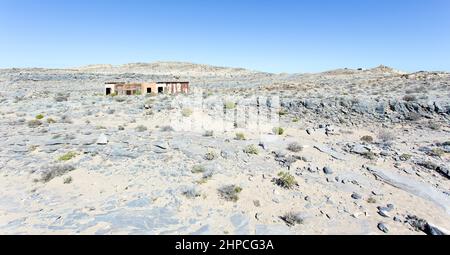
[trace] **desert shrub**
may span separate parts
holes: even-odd
[[[38,148],[39,148],[39,145],[30,145],[29,150],[29,151],[33,152],[34,151]]]
[[[194,165],[192,168],[191,172],[194,173],[203,173],[207,170],[206,169],[203,165]]]
[[[289,227],[293,226],[297,224],[303,224],[304,220],[303,219],[300,215],[299,213],[298,213],[289,212],[284,215],[280,217]]]
[[[203,136],[207,137],[211,137],[214,136],[214,131],[210,130],[208,130],[204,132]]]
[[[224,199],[228,201],[236,202],[239,198],[238,196],[242,189],[241,187],[234,185],[226,185],[228,186],[224,186],[218,189],[219,195]]]
[[[114,97],[118,95],[118,93],[116,92],[114,92],[109,95],[112,97]]]
[[[61,123],[72,124],[73,122],[68,115],[63,115],[62,117],[61,115],[60,121]]]
[[[58,93],[54,98],[55,101],[57,102],[61,102],[68,101],[68,99],[69,95],[61,93]]]
[[[372,143],[373,141],[374,140],[372,136],[367,135],[362,137],[361,138],[360,140],[368,143]]]
[[[138,132],[144,132],[148,130],[148,128],[147,127],[142,125],[139,125],[134,129]]]
[[[126,97],[120,96],[115,96],[114,99],[114,101],[119,102],[124,102],[128,99]]]
[[[193,112],[192,109],[188,108],[184,108],[182,111],[182,116],[187,117],[191,116]]]
[[[443,149],[439,148],[433,148],[432,150],[428,152],[429,155],[435,157],[442,157],[445,153],[445,151]]]
[[[296,142],[292,142],[294,143],[290,143],[287,148],[290,151],[295,152],[299,152],[303,150],[303,146]]]
[[[141,91],[137,91],[136,90],[135,95],[139,95],[137,96],[142,95],[142,92]]]
[[[244,133],[240,132],[239,132],[235,134],[235,139],[238,140],[246,140],[245,135]]]
[[[194,188],[189,188],[185,190],[182,194],[188,198],[192,198],[190,199],[196,198],[201,196],[201,194]]]
[[[371,197],[370,196],[367,200],[367,203],[374,204],[377,202],[375,198]]]
[[[299,122],[299,118],[296,117],[292,119],[292,122],[295,123]]]
[[[281,109],[278,113],[279,116],[283,116],[288,114],[287,110],[283,109]]]
[[[75,170],[75,167],[71,165],[58,165],[50,167],[48,170],[44,171],[41,177],[41,181],[44,182],[48,182],[54,178],[57,177],[61,176],[71,171]]]
[[[64,178],[63,182],[64,184],[68,184],[72,183],[73,179],[70,175],[69,177]]]
[[[175,130],[170,126],[162,126],[160,130],[164,132],[171,132]]]
[[[431,122],[429,122],[428,125],[429,128],[433,130],[440,130],[441,126],[439,123]]]
[[[412,102],[413,101],[417,101],[417,100],[416,96],[412,95],[405,95],[403,98],[404,101]]]
[[[405,153],[401,155],[400,154],[399,159],[402,161],[406,161],[410,159],[411,159],[412,156],[409,154],[405,154]]]
[[[273,130],[272,130],[275,135],[283,135],[284,133],[284,129],[281,127],[274,127]]]
[[[275,178],[273,181],[275,184],[283,188],[287,189],[291,189],[298,184],[294,176],[293,176],[287,172],[282,172],[278,173],[278,175],[279,178]]]
[[[47,121],[47,123],[52,124],[52,123],[56,123],[56,121],[54,119],[50,118],[48,118]]]
[[[378,139],[382,141],[383,143],[388,144],[395,140],[395,135],[390,132],[383,130],[381,131],[380,131],[378,135]]]
[[[209,151],[205,154],[204,159],[207,160],[213,160],[217,158],[218,157],[216,153],[213,151]]]
[[[374,160],[378,158],[377,157],[376,154],[370,151],[367,151],[361,154],[361,155],[366,158],[370,160]]]
[[[248,154],[250,154],[257,155],[259,152],[257,146],[253,145],[247,145],[249,146],[245,147],[243,151]]]
[[[67,153],[63,155],[58,158],[59,161],[68,161],[74,158],[78,155],[76,152],[67,152]]]
[[[42,125],[42,122],[39,120],[36,119],[28,121],[27,125],[29,126],[27,127],[34,128]]]
[[[44,118],[44,115],[42,114],[38,114],[38,116],[37,114],[35,118],[38,120],[40,120]]]
[[[236,103],[231,101],[228,101],[224,103],[225,110],[226,109],[234,109],[236,107]]]

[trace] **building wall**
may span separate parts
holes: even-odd
[[[127,95],[127,90],[129,94],[133,95],[139,92],[142,94],[154,93],[157,94],[160,92],[159,88],[162,88],[162,93],[168,94],[187,93],[189,92],[189,83],[185,82],[162,82],[158,83],[154,82],[155,83],[141,83],[119,84],[105,84],[105,95],[109,87],[111,94],[116,93],[119,95]]]

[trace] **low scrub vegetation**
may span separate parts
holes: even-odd
[[[69,152],[63,155],[58,158],[59,161],[68,161],[74,158],[79,154],[75,152]]]
[[[39,120],[36,119],[28,121],[27,125],[29,126],[27,127],[34,128],[41,126],[43,123]]]
[[[239,193],[241,193],[242,189],[241,187],[234,185],[227,185],[227,186],[220,187],[218,191],[220,196],[225,200],[234,202],[238,201],[239,197]]]
[[[304,221],[302,217],[297,213],[289,212],[284,215],[280,217],[289,227],[293,226],[297,224],[303,224]]]
[[[203,165],[194,165],[192,168],[191,172],[194,173],[203,173],[207,170],[206,169]]]
[[[72,171],[75,170],[75,167],[71,165],[57,165],[49,168],[48,170],[44,171],[40,180],[43,182],[48,182],[57,177],[62,176],[67,173]]]
[[[283,135],[284,133],[284,129],[281,127],[274,127],[273,130],[272,130],[275,135]]]
[[[241,132],[239,132],[235,134],[235,139],[238,140],[246,140],[245,134]]]
[[[361,138],[360,140],[367,143],[372,143],[374,140],[372,136],[368,135],[362,137]]]
[[[303,150],[303,146],[302,146],[298,143],[296,142],[291,143],[289,144],[287,149],[292,152],[299,152]]]
[[[275,184],[283,188],[287,189],[291,189],[298,185],[297,181],[296,181],[294,176],[293,176],[287,172],[281,172],[278,174],[278,178],[275,178],[273,181]]]
[[[259,154],[259,150],[258,150],[257,146],[253,145],[247,145],[249,146],[245,147],[243,151],[248,154],[251,154],[255,155]]]
[[[210,137],[214,136],[214,131],[210,130],[208,130],[204,132],[203,136],[206,137]]]
[[[182,116],[184,117],[188,117],[192,115],[193,113],[192,109],[188,108],[184,108],[182,111]]]
[[[228,101],[224,103],[225,110],[226,109],[232,109],[236,108],[236,103],[231,101]]]
[[[205,154],[204,159],[207,160],[211,160],[209,161],[216,159],[218,157],[217,153],[216,153],[213,151],[209,151]]]
[[[142,125],[138,125],[135,130],[138,132],[144,132],[148,130],[148,128],[147,127]]]

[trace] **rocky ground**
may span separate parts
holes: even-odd
[[[185,63],[158,62],[153,64],[131,64],[117,67],[102,65],[71,69],[0,69],[0,234],[436,234],[449,233],[450,225],[450,74],[442,72],[420,72],[408,74],[383,66],[367,70],[345,69],[316,74],[274,74]],[[103,82],[118,80],[131,81],[176,79],[192,81],[190,95],[132,96],[103,96]]]

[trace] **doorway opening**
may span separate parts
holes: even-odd
[[[158,92],[159,94],[163,93],[163,87],[158,87]]]
[[[106,95],[110,95],[111,93],[111,88],[106,88]]]
[[[152,92],[151,89],[152,88],[147,88],[147,94],[150,94]]]

